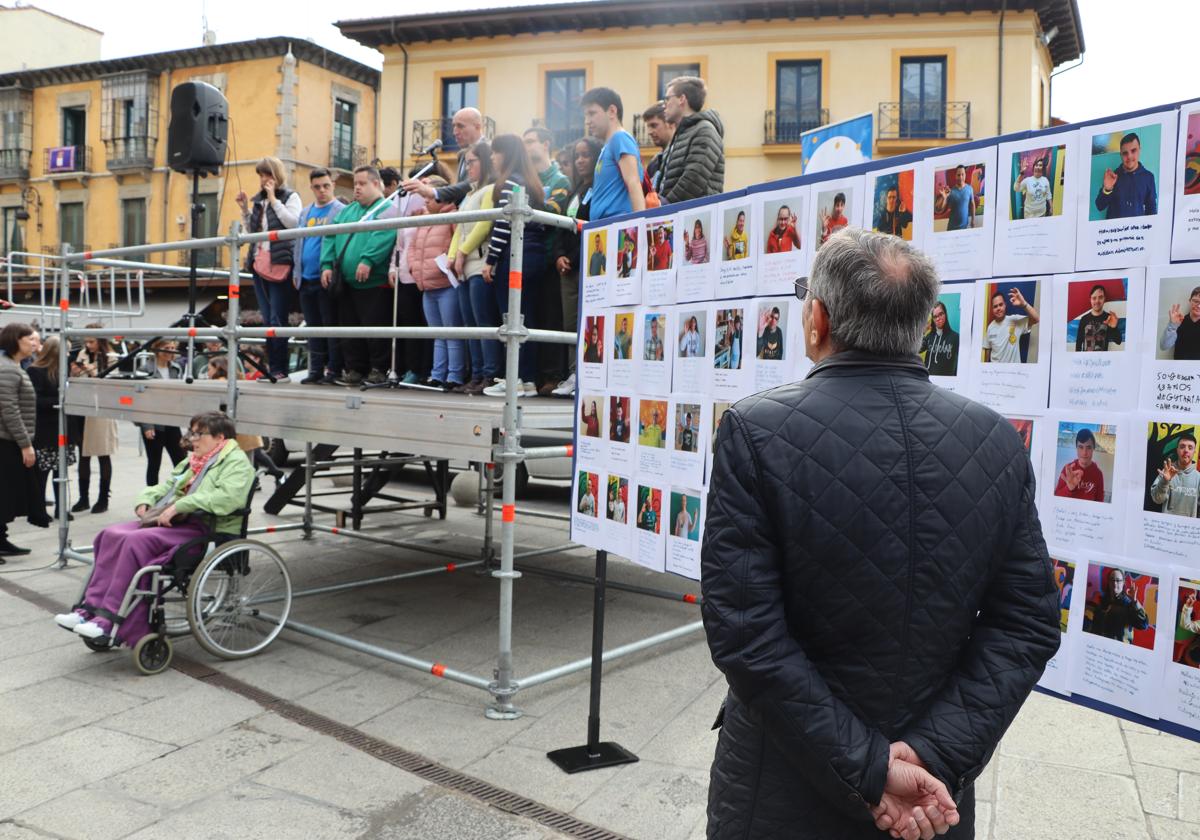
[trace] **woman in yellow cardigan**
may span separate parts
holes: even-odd
[[[461,282],[457,289],[459,304],[465,326],[499,326],[500,316],[492,291],[482,278],[492,221],[458,224],[447,256]],[[467,151],[468,178],[474,188],[463,201],[460,208],[463,212],[493,209],[493,187],[494,175],[491,164],[491,149],[487,140],[480,140]],[[494,384],[503,362],[503,352],[500,343],[494,340],[468,341],[468,353],[471,363],[472,375],[463,392],[475,395]]]

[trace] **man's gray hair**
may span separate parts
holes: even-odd
[[[819,249],[812,267],[808,295],[821,301],[828,313],[832,340],[837,350],[857,350],[887,357],[917,353],[938,293],[939,281],[935,266],[927,256],[898,237],[847,227],[833,236]]]

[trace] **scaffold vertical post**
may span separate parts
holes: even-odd
[[[229,255],[229,281],[225,332],[226,342],[226,356],[228,375],[226,401],[226,414],[236,422],[237,381],[240,368],[238,353],[240,306],[240,248],[241,222],[236,219],[231,225],[228,239]]]
[[[58,520],[58,567],[65,567],[67,563],[66,552],[69,546],[69,530],[68,519],[71,506],[69,496],[68,449],[69,445],[66,409],[66,393],[68,389],[70,345],[68,332],[69,326],[69,301],[65,296],[60,303],[60,322],[58,376],[58,465],[57,474],[53,479],[56,492]]]
[[[491,461],[481,465],[481,473],[483,482],[480,500],[480,512],[484,517],[484,543],[482,549],[482,557],[486,567],[491,567],[494,563],[495,558],[494,539],[494,524],[493,519],[494,511],[495,465]]]
[[[313,445],[311,441],[305,443],[305,495],[303,523],[304,527],[304,539],[308,540],[312,539],[312,485],[314,466]]]
[[[501,326],[501,336],[505,343],[505,398],[503,414],[502,462],[504,473],[502,488],[501,557],[500,568],[492,573],[500,582],[498,657],[495,679],[491,686],[493,698],[485,713],[492,719],[509,719],[519,717],[520,712],[511,701],[517,687],[514,681],[512,646],[513,580],[521,574],[514,569],[514,533],[516,472],[520,459],[520,435],[518,411],[518,394],[522,385],[519,373],[519,361],[523,334],[526,328],[521,316],[524,240],[528,202],[524,188],[515,188],[505,212],[511,229],[508,280],[508,310]]]

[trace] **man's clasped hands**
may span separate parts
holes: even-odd
[[[944,784],[930,774],[915,751],[902,740],[891,744],[887,777],[880,803],[871,809],[877,829],[888,831],[892,837],[904,840],[926,840],[945,833],[960,821],[957,806]]]

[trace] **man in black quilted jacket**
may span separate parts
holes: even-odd
[[[682,75],[671,80],[666,87],[663,105],[667,121],[674,126],[674,135],[663,153],[657,188],[662,204],[677,203],[723,192],[724,184],[725,157],[723,143],[723,123],[715,111],[703,108],[707,97],[706,84],[702,78]]]
[[[1037,515],[1033,468],[1012,425],[990,409],[932,385],[916,352],[939,284],[931,261],[899,238],[847,228],[817,252],[809,282],[798,281],[805,346],[815,365],[804,380],[742,400],[725,413],[718,430],[702,556],[703,614],[710,650],[730,686],[711,776],[708,815],[709,840],[920,837],[972,838],[974,810],[973,784],[1059,644],[1056,590]]]

